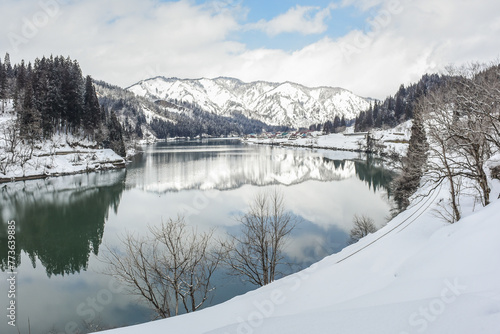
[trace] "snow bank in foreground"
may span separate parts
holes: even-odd
[[[410,208],[391,221],[387,226],[337,254],[328,257],[309,268],[222,304],[194,313],[140,325],[106,332],[111,334],[160,333],[354,333],[499,333],[500,315],[500,199],[484,208],[477,208],[473,213],[473,199],[462,201],[465,218],[453,225],[449,225],[438,219],[434,211],[442,198],[447,198],[447,190],[443,186],[428,197],[415,200]],[[498,196],[500,189],[500,182],[493,181],[492,200]]]

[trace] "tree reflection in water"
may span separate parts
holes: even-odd
[[[87,269],[91,252],[97,255],[103,236],[105,222],[110,208],[117,211],[124,188],[126,174],[125,170],[98,173],[86,174],[43,180],[37,180],[7,184],[0,187],[0,195],[1,201],[0,214],[3,222],[0,229],[0,270],[6,271],[8,262],[7,251],[7,220],[16,220],[16,265],[20,265],[21,251],[26,252],[35,268],[37,259],[42,263],[48,276],[57,275],[73,274]]]

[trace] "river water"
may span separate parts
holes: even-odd
[[[201,231],[215,228],[219,236],[239,229],[235,216],[243,213],[256,193],[277,187],[284,192],[287,207],[300,222],[293,231],[285,252],[297,271],[345,247],[354,214],[364,214],[373,218],[379,228],[384,225],[393,205],[388,188],[393,174],[378,161],[356,153],[309,150],[244,144],[237,140],[204,140],[161,143],[148,146],[125,169],[0,185],[0,253],[1,263],[0,300],[4,314],[0,319],[0,333],[28,333],[28,324],[34,333],[74,333],[133,324],[149,321],[152,315],[147,306],[128,294],[110,277],[102,274],[104,264],[99,260],[105,246],[120,248],[120,239],[126,231],[143,235],[149,225],[153,226],[178,215],[184,216],[186,221]],[[255,288],[238,279],[218,274],[212,306]],[[16,221],[15,248],[16,281],[14,298],[9,298],[8,249],[8,221]],[[8,325],[7,308],[12,299],[16,304],[16,329]],[[90,327],[85,321],[92,319]]]

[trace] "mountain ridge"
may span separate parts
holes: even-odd
[[[308,86],[295,82],[287,80],[282,82],[261,80],[247,81],[242,80],[238,78],[227,76],[219,76],[212,78],[206,77],[190,78],[168,77],[163,75],[159,75],[151,78],[141,80],[131,85],[124,88],[123,89],[127,90],[132,87],[136,85],[145,81],[153,80],[158,78],[167,80],[188,81],[210,80],[215,81],[219,79],[225,79],[237,81],[245,85],[260,83],[280,85],[288,83],[306,88],[313,89],[328,88],[339,89],[350,92],[354,94],[352,91],[341,87],[335,86],[320,85],[318,86]],[[369,100],[375,100],[374,98],[368,97],[362,97]]]
[[[289,81],[280,83],[264,81],[245,82],[240,79],[222,76],[212,79],[204,78],[192,79],[168,78],[164,76],[159,76],[143,80],[125,89],[134,93],[134,94],[154,100],[168,100],[197,105],[204,110],[222,116],[232,116],[239,113],[247,117],[255,119],[271,125],[299,127],[308,127],[313,124],[323,123],[329,120],[333,120],[335,116],[344,117],[348,120],[354,119],[362,111],[368,109],[372,99],[360,97],[348,90],[338,87],[321,86],[317,87],[309,87]]]

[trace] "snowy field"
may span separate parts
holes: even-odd
[[[109,149],[94,149],[95,143],[91,141],[65,134],[57,134],[50,140],[35,144],[32,153],[30,146],[20,140],[16,145],[15,153],[10,152],[8,148],[13,139],[8,130],[12,125],[15,120],[15,116],[9,112],[0,115],[0,182],[13,181],[29,178],[34,178],[72,174],[120,167],[124,167],[125,163],[124,159]],[[7,111],[11,109],[9,104]]]

